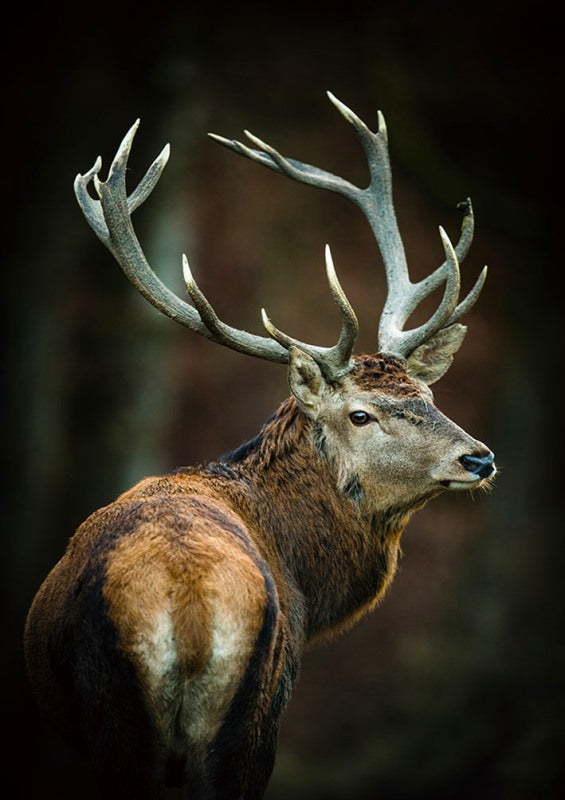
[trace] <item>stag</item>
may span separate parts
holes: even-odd
[[[325,255],[329,289],[342,318],[337,344],[328,348],[301,342],[278,329],[262,311],[267,337],[238,330],[221,321],[197,285],[184,256],[183,273],[191,303],[183,302],[160,281],[146,260],[131,223],[131,214],[152,192],[170,155],[167,145],[129,196],[124,178],[137,122],[124,138],[104,182],[99,177],[101,160],[75,181],[75,194],[88,222],[137,289],[157,309],[198,334],[241,353],[288,365],[290,394],[252,440],[208,465],[145,479],[88,518],[70,540],[66,551],[39,589],[26,621],[25,643],[28,672],[41,712],[60,734],[90,757],[102,798],[161,798],[166,786],[188,784],[190,797],[200,800],[256,800],[263,797],[274,763],[280,718],[298,676],[301,653],[308,642],[341,632],[377,605],[395,575],[401,535],[412,514],[441,492],[484,488],[496,474],[492,452],[436,409],[429,386],[446,372],[467,331],[459,321],[475,302],[486,278],[486,267],[470,292],[460,301],[460,265],[474,234],[471,202],[462,203],[463,224],[456,247],[440,228],[445,260],[430,276],[411,282],[394,211],[385,121],[379,111],[376,133],[345,105],[328,92],[331,102],[352,126],[365,152],[370,172],[370,185],[363,189],[328,172],[285,157],[247,131],[252,147],[211,134],[222,145],[294,180],[339,193],[357,204],[372,228],[384,262],[388,290],[378,330],[378,352],[353,356],[358,328],[356,316],[338,280],[328,246]],[[406,330],[405,325],[416,306],[444,283],[443,297],[428,321]],[[93,181],[97,200],[87,189]]]

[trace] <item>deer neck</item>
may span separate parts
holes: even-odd
[[[247,519],[259,543],[265,550],[271,563],[274,557],[285,576],[304,598],[305,618],[303,622],[307,638],[331,635],[348,626],[378,603],[394,577],[400,549],[400,537],[410,515],[408,511],[391,509],[377,513],[365,507],[353,480],[341,490],[338,486],[336,470],[316,445],[316,433],[309,421],[290,398],[281,406],[256,439],[211,466],[213,472],[229,471],[234,503]]]

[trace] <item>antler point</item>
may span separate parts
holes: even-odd
[[[130,137],[129,138],[133,139],[133,137],[137,131],[139,127],[141,122],[140,118],[137,118],[126,134],[126,138]]]
[[[183,276],[184,280],[187,285],[192,284],[194,280],[187,257],[183,252],[182,257],[182,266]]]
[[[441,224],[439,227],[439,231],[446,254],[450,259],[457,262],[457,258],[454,250],[453,245],[447,233]]]
[[[227,138],[217,134],[209,132],[207,135],[215,141],[225,146],[232,148],[234,144],[233,140]]]
[[[355,122],[356,118],[354,114],[351,109],[334,95],[330,92],[328,92],[328,97],[332,103],[338,110],[347,121],[351,123]]]
[[[387,134],[387,130],[386,121],[383,112],[379,109],[377,111],[378,131],[386,136]]]
[[[75,180],[75,184],[78,182],[87,182],[91,180],[101,170],[102,166],[102,160],[100,156],[98,156],[95,161],[92,167],[85,173],[77,173]]]
[[[326,243],[325,248],[325,254],[326,270],[331,281],[331,275],[335,276],[335,268],[331,251],[330,245]]]
[[[245,136],[253,143],[259,147],[263,149],[269,149],[269,146],[258,137],[248,130],[246,128],[244,131]]]
[[[262,322],[264,327],[271,337],[277,341],[281,344],[285,345],[283,340],[287,337],[279,331],[269,318],[264,308],[261,308],[261,314]]]

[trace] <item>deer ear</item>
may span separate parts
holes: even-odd
[[[301,410],[311,418],[316,418],[322,396],[326,388],[326,383],[322,373],[316,361],[308,354],[292,345],[289,349],[289,380],[290,388]]]
[[[468,328],[460,324],[454,324],[438,332],[426,342],[414,350],[407,360],[407,371],[409,375],[429,385],[440,379],[452,364],[454,354],[459,350]]]

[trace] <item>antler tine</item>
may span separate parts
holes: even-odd
[[[458,205],[464,214],[460,238],[454,249],[442,232],[446,260],[433,273],[415,284],[410,280],[403,243],[399,231],[392,198],[392,180],[389,160],[386,124],[382,113],[378,111],[378,130],[374,132],[347,106],[328,91],[328,98],[355,130],[366,156],[370,174],[369,186],[362,189],[326,171],[283,156],[272,147],[247,131],[246,135],[259,149],[255,150],[237,141],[210,134],[219,143],[260,164],[303,183],[334,191],[350,199],[361,208],[374,234],[383,258],[387,280],[387,297],[379,326],[379,349],[406,357],[421,343],[442,328],[452,324],[469,310],[478,297],[486,276],[484,269],[465,299],[457,305],[460,284],[459,265],[467,253],[473,237],[474,219],[470,199]],[[446,283],[444,295],[439,307],[427,323],[413,330],[404,331],[403,327],[415,307],[442,283]]]
[[[292,338],[275,327],[263,308],[261,313],[264,326],[269,333],[271,337],[287,348],[295,346],[311,355],[316,361],[328,379],[333,380],[339,379],[348,373],[351,369],[351,357],[358,333],[359,328],[356,316],[338,280],[329,245],[325,246],[326,271],[329,285],[333,299],[340,312],[342,319],[342,328],[337,344],[329,348],[310,345]]]
[[[458,260],[453,247],[444,229],[440,226],[439,230],[446,257],[447,272],[445,278],[445,288],[441,303],[428,321],[417,328],[409,331],[403,331],[401,326],[411,312],[425,296],[417,285],[411,284],[412,292],[407,292],[404,298],[396,296],[395,300],[396,304],[388,314],[386,306],[381,318],[379,328],[379,344],[381,349],[388,352],[408,355],[422,342],[428,339],[445,326],[455,311],[460,289],[460,276]]]
[[[457,205],[458,210],[463,211],[463,217],[459,241],[454,249],[459,265],[461,263],[468,252],[473,239],[474,229],[474,215],[470,197],[461,202]],[[443,264],[430,274],[415,284],[413,286],[418,288],[418,300],[409,313],[415,308],[418,303],[430,294],[445,281],[448,268],[448,262],[446,259]],[[478,277],[477,284],[481,283],[481,276]],[[473,294],[475,286],[466,300]]]
[[[213,133],[207,134],[213,139],[222,145],[233,151],[275,171],[285,175],[299,182],[325,189],[331,190],[346,196],[355,201],[360,190],[349,182],[336,176],[331,173],[292,159],[284,157],[276,150],[245,129],[244,134],[261,149],[258,150],[253,149],[236,140],[231,140]]]

